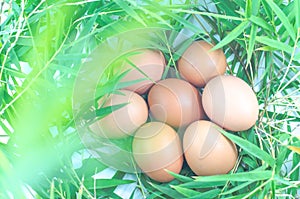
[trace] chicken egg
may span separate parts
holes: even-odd
[[[213,46],[207,42],[202,40],[203,41],[196,41],[191,44],[186,50],[178,61],[178,69],[182,77],[197,87],[204,87],[207,82],[214,77],[225,73],[227,64],[225,55],[221,49],[213,50],[215,51],[210,51]]]
[[[201,97],[197,89],[189,83],[183,80],[172,78],[168,79],[162,80],[160,81],[150,89],[148,96],[148,102],[150,109],[151,116],[156,120],[163,122],[165,122],[175,128],[187,126],[194,121],[204,118],[204,113],[201,101]]]
[[[132,63],[125,63],[124,69],[130,69],[130,71],[122,78],[121,82],[128,82],[137,80],[141,79],[145,79],[135,84],[128,86],[123,89],[125,89],[133,91],[139,94],[145,94],[150,88],[153,84],[161,79],[166,63],[165,64],[165,59],[162,52],[157,50],[153,50],[143,49],[136,52],[137,54],[132,55],[128,57],[128,60]],[[131,65],[133,64],[134,66]]]
[[[237,77],[231,76],[226,76],[218,76],[209,81],[205,87],[203,91],[202,99],[203,101],[203,107],[207,115],[213,122],[226,129],[233,131],[241,131],[246,130],[252,127],[255,123],[258,118],[259,109],[258,106],[258,102],[255,94],[249,85],[241,79]]]
[[[95,134],[102,137],[111,138],[122,138],[133,134],[136,130],[138,128],[147,121],[148,113],[148,109],[147,105],[145,101],[142,97],[135,93],[131,91],[124,90],[120,90],[121,94],[112,94],[105,103],[103,107],[107,107],[115,105],[119,105],[123,104],[128,103],[123,107],[114,111],[105,117],[95,122],[89,126],[91,131]],[[99,104],[101,104],[102,100],[99,100]]]
[[[140,127],[137,131],[134,137],[132,145],[132,152],[135,160],[137,164],[142,170],[147,175],[151,178],[159,182],[169,182],[175,178],[164,170],[166,169],[175,173],[180,173],[183,163],[183,159],[181,142],[179,137],[175,130],[168,125],[160,122],[149,122]]]
[[[210,175],[225,174],[229,172],[234,166],[236,162],[237,158],[237,150],[235,144],[229,140],[219,132],[216,125],[211,122],[203,120],[195,122],[188,126],[186,130],[184,135],[183,142],[184,155],[187,162],[189,166],[195,174],[202,176]]]

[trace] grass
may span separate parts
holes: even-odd
[[[1,140],[8,139],[0,143],[0,198],[9,198],[12,194],[16,198],[27,197],[23,189],[28,186],[34,189],[34,198],[121,198],[114,192],[120,185],[135,185],[131,197],[143,196],[150,198],[299,198],[300,174],[300,139],[299,135],[300,115],[300,40],[300,1],[261,0],[255,1],[205,0],[201,2],[188,0],[181,2],[148,0],[141,2],[131,0],[123,1],[95,0],[82,1],[74,0],[19,0],[15,1],[5,0],[0,2],[1,19],[0,24],[0,106],[1,120],[0,125],[2,129]],[[204,39],[216,44],[215,48],[223,48],[228,61],[227,73],[235,75],[246,81],[255,90],[260,106],[259,119],[254,127],[249,130],[234,135],[227,132],[222,132],[239,146],[239,158],[232,172],[225,175],[202,177],[194,177],[191,171],[185,166],[181,174],[172,174],[177,179],[169,183],[160,184],[139,173],[127,174],[118,170],[108,179],[93,179],[95,174],[108,168],[88,153],[78,134],[72,105],[74,84],[83,62],[95,49],[109,38],[134,29],[150,27],[171,30],[171,34],[161,35],[158,43],[154,42],[170,60],[167,68],[174,68],[180,54],[188,44],[182,44],[180,49],[173,45],[179,33],[183,30],[190,33],[190,39]],[[114,90],[114,86],[121,76],[114,76],[108,71],[97,87],[97,95],[101,96]],[[101,117],[110,111],[99,109],[97,115]],[[134,180],[122,179],[129,174]],[[80,160],[79,166],[74,163],[75,157]]]

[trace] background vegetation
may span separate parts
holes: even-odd
[[[300,1],[264,0],[245,0],[179,1],[89,0],[84,1],[72,0],[5,0],[0,2],[0,68],[0,112],[1,116],[0,169],[0,198],[26,198],[30,195],[36,198],[119,198],[126,193],[132,198],[144,197],[151,198],[273,198],[299,198],[300,152],[299,126],[300,120],[300,41]],[[239,160],[231,174],[206,177],[194,177],[189,169],[185,168],[180,175],[175,175],[176,180],[166,184],[159,184],[140,174],[127,174],[116,170],[106,179],[97,179],[92,177],[96,173],[107,170],[106,166],[87,153],[81,142],[74,124],[72,108],[72,96],[74,81],[82,63],[99,44],[110,37],[129,30],[144,27],[158,27],[172,30],[189,32],[191,38],[208,40],[216,44],[216,48],[223,48],[228,60],[228,73],[242,78],[254,88],[260,104],[260,117],[255,126],[246,132],[239,132],[238,136],[224,132],[226,136],[236,142],[239,147]],[[167,57],[171,57],[175,35],[166,39],[166,48],[161,49]],[[174,67],[173,61],[168,65]],[[174,55],[174,61],[179,58]]]

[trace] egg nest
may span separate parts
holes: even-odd
[[[255,94],[250,86],[240,78],[225,74],[227,65],[226,58],[221,49],[212,50],[213,45],[205,41],[193,41],[178,60],[176,68],[166,67],[167,62],[162,52],[156,49],[141,49],[131,52],[116,63],[120,64],[121,77],[116,84],[116,89],[110,94],[103,95],[97,102],[96,109],[101,110],[111,110],[101,117],[95,118],[88,123],[88,128],[92,138],[83,141],[92,149],[99,159],[107,165],[125,172],[142,172],[152,179],[159,182],[170,182],[179,174],[189,173],[188,175],[208,176],[227,173],[235,169],[238,162],[238,151],[234,141],[239,139],[235,132],[248,130],[254,125],[258,117],[258,103]],[[123,148],[121,143],[126,143]]]

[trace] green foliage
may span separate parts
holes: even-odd
[[[300,67],[300,1],[247,0],[243,1],[217,0],[199,2],[190,0],[180,3],[170,1],[94,0],[83,1],[73,0],[24,0],[12,1],[6,0],[0,3],[0,126],[5,133],[0,138],[9,139],[7,143],[0,143],[0,198],[8,198],[11,193],[17,198],[25,198],[24,187],[29,186],[36,192],[35,198],[120,198],[114,191],[117,186],[136,183],[136,188],[144,197],[153,198],[276,198],[284,197],[297,198],[297,193],[300,182],[299,145],[299,137],[292,133],[300,122]],[[245,80],[256,92],[260,106],[259,120],[252,129],[234,135],[223,131],[225,136],[234,141],[239,147],[239,160],[230,174],[195,178],[186,165],[180,174],[171,174],[177,179],[169,183],[160,184],[151,180],[143,174],[135,174],[136,180],[124,179],[125,173],[117,171],[111,179],[93,179],[94,174],[108,168],[91,156],[86,157],[85,148],[81,141],[75,125],[72,104],[73,86],[82,63],[96,47],[108,38],[123,32],[144,27],[156,27],[172,30],[171,35],[164,35],[157,40],[161,43],[159,47],[170,61],[167,68],[176,68],[176,62],[179,57],[174,51],[181,52],[187,47],[189,43],[182,44],[180,49],[174,49],[173,43],[179,32],[183,30],[192,32],[191,39],[204,39],[216,44],[215,48],[222,48],[228,59],[228,74],[233,74]],[[101,79],[95,94],[96,99],[126,85],[115,85],[126,72],[113,76],[111,71],[107,71],[106,76]],[[111,109],[97,109],[97,116],[101,117],[110,113]],[[75,155],[80,156],[81,163],[78,169],[72,161]]]

